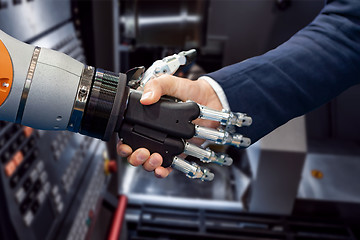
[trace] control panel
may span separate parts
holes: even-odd
[[[106,155],[106,148],[105,143],[85,136],[68,132],[46,132],[38,131],[12,123],[0,122],[1,129],[0,134],[1,177],[0,198],[2,220],[7,220],[6,225],[14,230],[13,234],[19,239],[84,239],[90,228],[92,220],[99,208],[101,197],[108,181],[104,171],[104,155]],[[3,239],[13,239],[7,237]]]
[[[110,179],[104,171],[104,161],[107,155],[105,142],[81,135],[69,132],[53,131],[42,131],[16,124],[0,121],[0,238],[9,240],[16,239],[36,240],[41,239],[74,239],[79,240],[88,238],[90,234],[102,203],[102,197]],[[76,30],[71,11],[71,1],[23,0],[18,1],[6,0],[0,0],[0,29],[15,38],[40,47],[53,49],[64,53],[81,62],[86,62],[82,40],[80,34]]]

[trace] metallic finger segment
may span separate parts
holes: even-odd
[[[248,138],[242,136],[244,135],[238,134],[232,134],[226,131],[222,130],[221,129],[217,130],[210,128],[202,127],[196,124],[195,129],[195,137],[197,137],[212,141],[218,144],[226,145],[230,145],[238,147],[247,147],[251,144],[251,140]]]
[[[192,50],[180,52],[179,54],[175,54],[170,56],[168,56],[160,60],[155,61],[152,65],[144,74],[141,80],[140,81],[140,87],[144,88],[145,84],[152,79],[156,77],[158,77],[165,74],[173,74],[178,70],[180,66],[189,64],[193,61],[196,55],[196,50],[194,49],[190,49]]]
[[[171,167],[186,174],[187,177],[195,179],[199,179],[203,181],[212,181],[214,177],[214,174],[212,173],[207,169],[203,169],[195,163],[190,163],[187,161],[177,156],[173,158],[173,161]]]
[[[238,126],[239,127],[246,126],[250,126],[252,123],[252,118],[242,113],[236,113],[223,109],[222,111],[218,111],[199,104],[198,105],[200,109],[200,118],[220,122],[220,124],[225,126],[230,125]]]
[[[228,154],[216,153],[209,149],[204,149],[188,142],[186,142],[185,147],[184,153],[188,155],[190,155],[200,159],[202,162],[207,163],[216,163],[220,165],[223,165],[230,166],[233,162],[232,158],[227,155]]]

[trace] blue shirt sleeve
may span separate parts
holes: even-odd
[[[253,125],[247,128],[242,128],[238,130],[254,142],[291,119],[304,114],[324,104],[348,88],[360,82],[360,0],[335,0],[328,3],[314,21],[296,34],[286,42],[275,49],[264,54],[221,69],[207,75],[219,83],[227,96],[231,110],[238,112],[245,112],[253,118]]]

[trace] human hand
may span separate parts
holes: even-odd
[[[215,92],[208,82],[201,79],[194,81],[169,75],[165,75],[152,80],[146,84],[143,93],[141,100],[140,100],[143,105],[150,105],[157,102],[164,95],[172,96],[184,101],[190,100],[211,108],[217,110],[221,110],[222,106]],[[171,172],[172,168],[165,168],[161,166],[163,160],[160,154],[156,153],[151,154],[146,148],[140,148],[134,151],[127,145],[119,142],[117,148],[118,154],[123,157],[128,157],[128,161],[131,165],[136,166],[143,165],[143,168],[148,171],[154,171],[155,175],[160,178],[164,178]],[[218,122],[198,119],[193,122],[198,125],[212,128],[216,128],[219,124]],[[188,141],[196,144],[200,144],[205,140],[194,138]]]

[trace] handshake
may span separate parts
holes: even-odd
[[[154,171],[156,176],[163,178],[167,176],[173,168],[182,172],[188,177],[210,182],[215,176],[208,169],[202,168],[195,163],[190,163],[184,159],[184,155],[190,155],[199,159],[205,163],[215,163],[222,165],[230,166],[233,162],[231,158],[225,154],[213,152],[209,149],[205,149],[198,146],[206,140],[223,145],[231,145],[237,147],[248,147],[252,140],[234,132],[235,127],[251,126],[252,118],[242,113],[234,113],[223,109],[217,94],[206,80],[200,79],[195,81],[171,76],[179,67],[192,61],[196,53],[194,49],[173,55],[157,61],[145,72],[143,67],[132,69],[127,74],[128,84],[131,88],[129,95],[126,112],[119,133],[120,141],[117,147],[118,154],[123,157],[128,157],[129,163],[135,166],[143,165],[144,169],[148,171]]]

